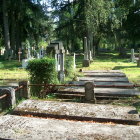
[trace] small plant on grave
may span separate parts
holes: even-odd
[[[74,76],[75,78],[74,64],[73,56],[66,56],[65,59],[65,76],[70,78],[71,80]]]
[[[58,75],[55,69],[55,60],[52,58],[45,57],[45,58],[40,59],[36,59],[29,61],[29,63],[27,67],[28,72],[29,70],[30,76],[30,83],[33,84],[56,84],[60,83],[58,81]],[[31,87],[31,92],[32,96],[38,97],[41,98],[46,98],[47,92],[48,94],[47,90],[48,88],[41,86],[35,86]],[[53,87],[52,90],[55,90]],[[49,87],[49,91],[50,93],[50,89]]]

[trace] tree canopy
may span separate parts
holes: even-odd
[[[100,51],[100,47],[105,47],[107,44],[107,47],[119,51],[121,55],[124,55],[125,49],[132,48],[139,48],[140,40],[140,1],[138,0],[74,0],[6,0],[0,0],[0,21],[0,48],[5,48],[5,55],[6,59],[11,58],[17,58],[18,49],[22,48],[23,52],[27,47],[27,42],[35,49],[39,48],[43,42],[48,42],[53,39],[62,40],[64,44],[65,49],[71,51],[79,51],[79,52],[83,50],[83,38],[86,37],[88,38],[88,44],[94,56],[96,52]]]

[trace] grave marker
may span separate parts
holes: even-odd
[[[137,61],[137,66],[140,67],[140,48],[139,50],[139,57]]]
[[[61,82],[64,81],[65,74],[64,73],[64,63],[65,51],[63,45],[63,43],[59,41],[54,41],[52,42],[51,42],[49,46],[47,48],[47,54],[50,55],[50,54],[55,58],[56,62],[56,70],[58,73],[58,77]]]
[[[134,49],[131,49],[131,62],[135,62],[135,58]]]
[[[88,50],[87,37],[84,37],[84,54],[83,67],[89,67],[90,63],[88,55]]]
[[[21,48],[19,48],[18,54],[19,58],[19,62],[20,62],[22,51],[21,53]]]

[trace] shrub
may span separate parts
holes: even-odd
[[[58,82],[57,73],[55,69],[55,60],[51,58],[45,57],[46,58],[38,59],[30,60],[28,65],[27,68],[28,72],[29,70],[30,76],[30,80],[31,84],[57,84]],[[33,96],[42,97],[40,94],[41,90],[45,87],[37,86],[39,87],[33,87],[31,88],[31,92]]]

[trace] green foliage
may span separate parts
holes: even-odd
[[[31,77],[30,78],[30,82],[33,84],[54,84],[58,83],[57,72],[56,74],[55,67],[55,60],[51,58],[46,57],[41,59],[36,59],[29,61],[29,63],[27,67],[27,69],[29,72]],[[43,87],[39,87],[41,86],[37,87],[31,88],[31,93],[32,91],[33,96],[37,96],[40,97],[40,94],[39,94]]]
[[[69,56],[67,55],[65,59],[65,73],[66,77],[73,77],[74,73],[74,62],[73,58],[74,60],[73,56]]]

